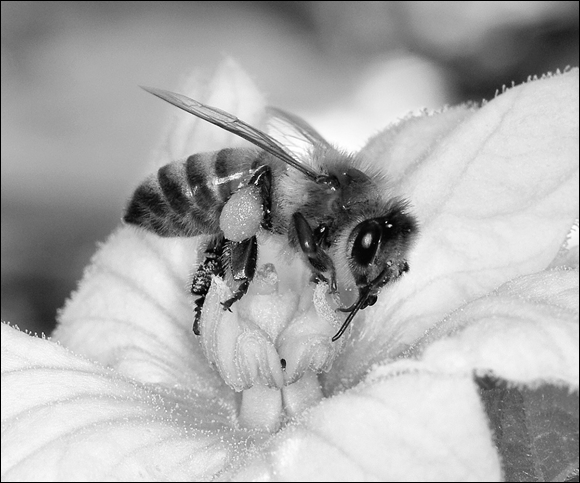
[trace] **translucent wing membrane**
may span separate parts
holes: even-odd
[[[298,160],[307,165],[311,165],[311,158],[314,147],[331,150],[333,148],[316,130],[300,117],[275,107],[267,107],[268,121],[268,132],[277,140]]]
[[[270,136],[246,123],[234,116],[220,109],[205,105],[183,95],[155,88],[146,87],[140,86],[146,91],[181,109],[234,134],[248,141],[275,156],[317,182],[323,178],[320,174],[293,157],[280,143]]]

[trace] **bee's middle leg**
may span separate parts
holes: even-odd
[[[229,310],[232,305],[246,294],[250,284],[255,274],[258,254],[257,239],[255,235],[249,238],[240,242],[228,242],[230,254],[230,267],[234,280],[241,283],[231,298],[222,303],[224,310]]]

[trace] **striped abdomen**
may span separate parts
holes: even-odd
[[[154,175],[145,180],[136,190],[128,205],[123,220],[128,223],[140,226],[162,236],[194,236],[202,234],[214,234],[219,232],[219,218],[224,205],[231,195],[248,177],[251,172],[262,164],[268,155],[263,151],[252,148],[227,148],[216,152],[191,155],[185,162],[176,162],[165,165]]]

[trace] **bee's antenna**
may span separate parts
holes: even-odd
[[[217,108],[205,105],[186,96],[161,89],[140,86],[146,91],[185,111],[234,134],[248,141],[275,156],[282,161],[300,171],[317,183],[328,183],[328,176],[322,175],[294,158],[287,151],[280,143],[270,136],[239,119],[235,116]]]
[[[350,313],[338,332],[332,339],[333,342],[337,340],[341,337],[356,314],[360,309],[366,307],[366,303],[371,296],[374,296],[376,302],[377,291],[385,284],[385,277],[388,272],[388,269],[384,269],[364,290],[361,290],[358,300],[354,304],[347,308],[339,308],[338,311],[349,312]],[[369,304],[373,305],[374,301]]]
[[[349,307],[350,313],[342,325],[340,329],[337,334],[333,336],[332,341],[334,342],[340,338],[344,333],[348,327],[350,323],[356,314],[361,308],[368,298],[368,294],[364,295],[366,296],[361,296],[358,300],[353,306]],[[340,309],[338,310],[347,311],[344,309]]]

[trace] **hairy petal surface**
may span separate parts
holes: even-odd
[[[328,380],[329,388],[348,387],[359,380],[374,363],[401,356],[405,350],[441,319],[467,302],[490,292],[511,279],[547,268],[557,255],[579,212],[578,69],[569,72],[540,79],[511,89],[476,111],[468,108],[448,110],[428,117],[412,118],[370,142],[366,154],[381,159],[388,173],[392,166],[396,186],[391,188],[394,193],[408,198],[420,224],[420,235],[409,259],[410,271],[395,284],[383,290],[378,302],[355,321],[350,343],[339,363],[334,365]],[[407,150],[412,138],[417,139],[418,146]]]
[[[237,438],[230,429],[235,407],[193,391],[182,391],[141,383],[79,357],[53,342],[29,336],[2,323],[2,481],[56,481],[203,480],[221,469],[234,451]]]

